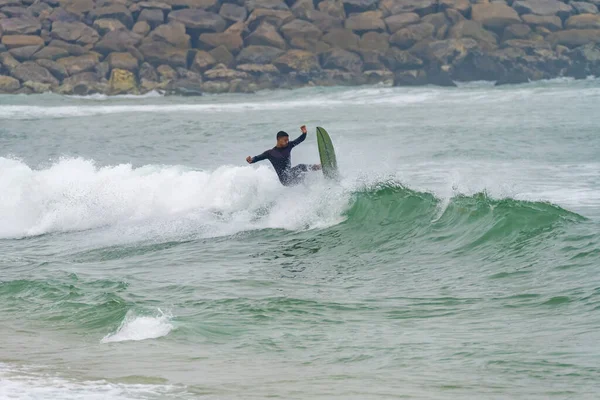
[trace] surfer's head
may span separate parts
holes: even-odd
[[[289,141],[289,135],[284,131],[279,131],[276,136],[277,142],[277,147],[285,147],[288,145]]]

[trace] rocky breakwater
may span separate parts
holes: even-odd
[[[66,94],[109,94],[142,93],[154,90],[183,95],[197,95],[202,93],[250,92],[262,89],[311,85],[348,85],[383,82],[399,85],[453,85],[457,81],[491,80],[501,84],[565,76],[580,78],[600,74],[600,0],[576,1],[540,0],[193,0],[0,0],[0,93],[39,93],[50,91]]]

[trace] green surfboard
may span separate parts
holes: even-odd
[[[321,127],[317,127],[317,140],[320,159],[324,176],[329,179],[335,179],[339,176],[336,157],[334,147],[332,143],[331,139],[329,135],[325,129]]]

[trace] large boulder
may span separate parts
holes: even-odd
[[[62,22],[58,21],[53,23],[51,34],[52,38],[62,40],[68,42],[73,42],[82,45],[87,45],[96,43],[99,40],[100,36],[95,30],[81,22]]]
[[[97,8],[90,12],[90,17],[93,19],[115,19],[121,21],[129,30],[133,25],[133,17],[130,11],[124,5],[120,4],[113,4]]]
[[[68,72],[64,66],[54,61],[46,59],[40,59],[36,61],[40,66],[45,68],[53,74],[57,79],[62,80],[68,76]]]
[[[428,80],[427,75],[425,71],[421,69],[415,69],[413,70],[400,70],[395,72],[394,79],[394,86],[422,86],[428,84]]]
[[[143,37],[147,36],[147,35],[151,30],[151,28],[149,24],[145,21],[139,21],[133,26],[132,31],[132,32],[137,34]]]
[[[243,46],[243,40],[240,34],[236,32],[224,32],[222,33],[204,33],[199,36],[198,41],[201,48],[208,50],[221,46],[225,46],[231,53],[237,54]]]
[[[377,7],[378,0],[342,0],[345,10],[346,14],[363,12],[376,9]]]
[[[325,52],[320,55],[323,68],[328,69],[333,69],[344,70],[349,72],[358,73],[362,72],[363,63],[360,56],[358,54],[341,49],[332,49]]]
[[[93,71],[99,62],[98,56],[95,54],[87,54],[82,56],[72,57],[74,56],[59,59],[57,62],[64,67],[69,75],[75,75],[84,72]]]
[[[386,53],[384,60],[386,66],[392,70],[409,70],[421,68],[423,65],[423,61],[410,53],[410,52],[401,50],[395,47],[391,47]]]
[[[435,28],[432,24],[426,23],[421,23],[419,24],[411,25],[398,31],[391,36],[389,40],[391,44],[395,45],[402,49],[407,49],[411,47],[416,43],[426,39],[432,39]]]
[[[339,48],[345,50],[358,51],[359,47],[359,43],[360,37],[356,34],[349,30],[345,29],[336,29],[329,32],[322,37],[322,41],[328,44],[335,48]]]
[[[253,32],[247,37],[245,41],[246,45],[260,45],[276,47],[285,50],[286,48],[286,43],[277,30],[274,26],[268,23],[263,23]]]
[[[444,65],[451,65],[460,63],[469,53],[470,51],[478,48],[477,43],[472,39],[469,38],[465,39],[451,39],[436,41],[429,43],[425,60],[430,62],[431,64],[443,66]]]
[[[476,40],[484,48],[490,50],[496,47],[497,43],[497,38],[495,34],[484,29],[480,22],[469,20],[464,20],[453,26],[450,30],[448,36],[449,38],[456,39],[470,38]]]
[[[58,47],[53,46],[49,46],[43,48],[36,53],[33,57],[35,59],[39,59],[56,60],[62,58],[67,57],[71,54],[66,49]]]
[[[245,5],[247,9],[251,12],[257,9],[285,10],[289,9],[288,5],[282,0],[244,0]]]
[[[130,31],[124,30],[120,30],[116,31],[112,31],[106,34],[95,46],[96,51],[104,55],[114,52],[124,52],[140,43],[142,37]]]
[[[576,15],[571,17],[566,21],[565,26],[566,29],[600,29],[600,15],[592,14],[582,14]]]
[[[436,0],[382,0],[380,3],[379,7],[386,16],[407,13],[417,13],[422,16],[435,12],[439,2]]]
[[[274,60],[273,64],[283,73],[288,73],[293,71],[298,72],[308,72],[315,71],[320,69],[319,63],[317,57],[312,53],[307,51],[294,49],[287,52]]]
[[[170,12],[172,9],[172,5],[159,1],[144,1],[137,3],[140,8],[140,9],[144,10],[145,9],[158,9],[164,12]]]
[[[186,49],[178,48],[164,42],[154,41],[145,41],[139,46],[139,51],[143,54],[145,61],[146,61],[153,65],[157,65],[166,64],[175,67],[187,67],[188,50]]]
[[[293,39],[301,39],[305,40],[309,42],[316,43],[320,39],[322,35],[322,31],[313,24],[307,21],[299,20],[295,20],[288,23],[281,27],[281,31],[286,39],[290,41]]]
[[[246,8],[232,3],[224,3],[220,9],[219,14],[223,19],[234,22],[241,22],[246,20],[247,16],[247,12]]]
[[[235,59],[233,55],[229,52],[225,46],[220,46],[210,51],[209,54],[215,59],[218,64],[223,64],[227,66],[229,66],[233,63]]]
[[[135,72],[138,68],[139,63],[138,59],[131,55],[130,53],[122,52],[118,53],[116,52],[111,54],[107,57],[107,61],[111,70],[114,69],[121,69]]]
[[[9,76],[0,76],[0,93],[13,93],[20,89],[20,84],[19,80],[16,79]]]
[[[573,12],[572,7],[569,5],[557,0],[520,0],[513,3],[513,8],[520,14],[533,14],[545,16],[552,16],[557,15],[562,18],[565,18]]]
[[[31,90],[32,93],[41,94],[45,93],[50,92],[53,85],[45,83],[38,82],[32,81],[27,81],[23,83],[23,88],[27,88]]]
[[[494,30],[495,29],[500,30],[509,25],[517,23],[521,23],[521,19],[514,9],[502,3],[488,3],[486,4],[476,4],[472,6],[472,19],[483,24],[484,27]]]
[[[294,16],[293,13],[287,10],[278,10],[258,9],[253,11],[247,19],[246,23],[251,30],[263,22],[267,22],[273,25],[278,28],[294,20]]]
[[[164,24],[164,19],[165,19],[163,11],[159,9],[145,9],[141,11],[141,12],[138,18],[138,22],[144,21],[148,23],[152,29],[160,25]]]
[[[291,10],[295,17],[301,19],[307,19],[308,14],[313,11],[315,11],[315,3],[311,0],[296,0],[291,8]]]
[[[17,18],[8,18],[0,19],[0,32],[5,35],[33,35],[38,34],[41,30],[41,24],[39,20],[35,18],[31,17],[21,17]]]
[[[306,19],[315,25],[317,28],[323,32],[328,32],[334,29],[342,28],[343,23],[343,19],[338,17],[331,16],[331,15],[321,11],[314,10],[309,12]]]
[[[276,59],[284,53],[281,49],[273,47],[267,46],[255,46],[251,45],[243,49],[237,57],[236,60],[238,64],[248,63],[253,64],[272,64],[275,59]]]
[[[363,34],[359,42],[359,48],[362,50],[368,50],[381,52],[382,54],[386,52],[389,48],[389,35],[385,33],[372,32],[368,32]]]
[[[404,13],[406,14],[401,14],[390,16],[385,19],[385,23],[388,29],[392,34],[403,28],[409,25],[415,24],[420,22],[420,17],[415,13]]]
[[[187,27],[185,28],[205,31],[218,32],[223,32],[227,25],[224,19],[220,15],[200,9],[186,9],[184,10],[179,10],[171,12],[168,17],[168,21],[180,22]]]
[[[217,63],[214,57],[209,53],[205,51],[198,51],[195,56],[191,66],[191,70],[198,73],[201,73],[207,70],[213,66]]]
[[[190,36],[186,34],[185,26],[181,23],[175,22],[170,22],[169,24],[161,25],[152,31],[146,40],[161,42],[164,42],[178,48],[186,49],[190,47]]]
[[[127,28],[119,20],[113,19],[99,19],[94,22],[93,27],[100,35],[104,35],[109,32],[119,30],[123,30]]]
[[[345,28],[354,31],[362,32],[367,31],[385,31],[386,25],[382,18],[383,16],[382,11],[368,11],[363,13],[355,14],[351,15],[345,22]]]
[[[206,79],[211,80],[222,80],[229,81],[235,79],[244,79],[248,78],[248,74],[246,72],[233,70],[228,68],[221,64],[219,64],[212,69],[207,71],[203,74]]]
[[[2,37],[1,43],[8,49],[19,48],[17,47],[34,46],[44,46],[44,41],[41,37],[37,36],[27,35],[7,35]]]
[[[527,14],[522,16],[523,21],[527,24],[532,26],[545,28],[551,31],[556,31],[563,29],[562,19],[557,16],[543,16],[531,14]]]
[[[210,9],[214,9],[219,2],[216,0],[161,0],[165,3],[169,5],[174,9],[182,9],[186,8],[195,9],[202,9],[206,10]]]
[[[120,94],[137,93],[137,84],[135,76],[131,71],[120,69],[112,69],[111,74],[109,82],[111,94],[115,95]]]
[[[580,1],[574,1],[576,2],[572,2],[568,3],[573,7],[573,10],[579,14],[596,14],[600,11],[598,11],[598,7],[594,4],[589,3]]]
[[[455,10],[459,12],[464,15],[468,13],[471,8],[471,2],[468,0],[439,0],[439,8],[441,11],[445,11],[449,9]]]
[[[591,43],[600,43],[600,29],[589,29],[585,30],[577,29],[571,29],[573,30],[568,30],[556,32],[548,36],[548,41],[555,45],[561,45],[573,48]]]
[[[30,60],[37,51],[41,49],[42,45],[34,45],[32,46],[27,46],[14,48],[8,51],[14,58],[21,62],[25,61]]]
[[[324,0],[318,3],[318,10],[329,15],[332,17],[339,19],[345,19],[346,15],[343,2],[340,0]]]
[[[15,59],[9,52],[3,52],[5,53],[0,53],[0,65],[2,65],[5,69],[9,71],[9,72],[13,70],[19,65],[20,65],[20,62]]]
[[[271,64],[260,65],[256,64],[241,64],[236,66],[237,70],[253,75],[260,76],[265,74],[270,75],[278,75],[280,72],[278,68],[275,65]]]
[[[61,1],[61,5],[64,7],[67,12],[72,13],[78,15],[83,15],[93,10],[95,6],[94,0],[68,0],[66,1]]]
[[[6,7],[2,8],[3,15],[4,14],[10,18],[16,18],[24,16],[26,16],[30,14],[26,8],[22,7]]]
[[[30,81],[42,83],[46,83],[52,85],[58,85],[58,80],[45,68],[34,62],[26,62],[19,65],[11,71],[11,75],[16,78],[23,82]]]
[[[529,37],[531,33],[531,29],[529,25],[523,24],[515,24],[509,26],[505,28],[503,36],[503,41],[514,39],[525,39]]]

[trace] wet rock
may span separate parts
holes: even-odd
[[[286,43],[284,39],[279,34],[274,26],[268,23],[263,23],[252,33],[246,38],[246,45],[260,45],[276,47],[285,50],[286,48]]]
[[[375,31],[385,31],[386,25],[382,18],[383,16],[382,11],[369,11],[358,14],[354,14],[349,17],[345,22],[345,28],[356,32]]]
[[[288,73],[293,71],[300,72],[306,72],[315,71],[320,69],[319,63],[317,57],[313,53],[306,51],[293,49],[295,50],[290,50],[276,59],[275,59],[273,63],[277,69],[284,73]]]
[[[158,75],[155,68],[150,64],[146,62],[144,62],[141,66],[138,73],[140,80],[144,80],[156,82],[159,80]]]
[[[423,61],[410,53],[410,52],[401,50],[392,46],[387,52],[385,56],[385,64],[392,70],[412,70],[421,68],[423,65]]]
[[[51,91],[52,85],[44,83],[32,81],[28,81],[24,82],[23,87],[28,88],[33,92],[31,93],[41,94],[46,93]]]
[[[420,69],[414,70],[406,70],[396,71],[394,78],[394,86],[420,86],[428,84],[427,76],[424,70]]]
[[[45,68],[34,62],[25,62],[17,66],[11,71],[11,75],[16,78],[23,82],[30,81],[50,84],[51,85],[58,85],[58,80]]]
[[[455,39],[468,38],[472,38],[482,45],[484,48],[491,49],[495,48],[497,44],[497,36],[491,32],[484,29],[481,23],[469,20],[460,22],[451,28],[448,36]]]
[[[328,69],[337,69],[357,73],[362,72],[363,63],[359,55],[355,53],[340,49],[333,49],[321,54],[321,63],[323,68]]]
[[[239,54],[236,59],[238,64],[242,64],[246,63],[253,64],[272,64],[275,59],[276,59],[284,53],[281,49],[273,47],[267,46],[252,46],[245,47]]]
[[[51,34],[52,38],[62,40],[68,42],[73,42],[82,45],[94,44],[99,40],[100,36],[95,30],[81,22],[62,22],[58,21],[53,23]]]
[[[394,79],[394,73],[388,70],[382,69],[380,70],[366,70],[364,73],[365,77],[367,77],[367,83],[372,85],[380,83],[388,84],[392,84]]]
[[[209,69],[217,63],[214,57],[209,53],[205,51],[198,51],[195,56],[191,66],[191,70],[198,73],[201,73]]]
[[[57,79],[61,81],[68,76],[66,68],[60,64],[54,61],[46,59],[40,59],[36,60],[37,64],[45,68],[53,74]]]
[[[199,36],[198,40],[199,44],[203,49],[208,50],[221,46],[223,46],[228,49],[231,53],[237,54],[243,46],[244,43],[240,34],[235,32],[225,32],[221,33],[204,33]]]
[[[247,12],[246,8],[232,3],[225,3],[220,7],[219,15],[224,19],[228,21],[237,22],[241,22],[246,20],[247,16]]]
[[[120,94],[137,93],[137,84],[135,76],[131,71],[120,69],[112,69],[109,83],[111,94],[115,95]]]
[[[486,4],[476,4],[472,6],[472,21],[481,22],[484,27],[490,29],[502,29],[509,25],[521,23],[521,19],[515,10],[507,5],[496,3],[490,3]]]
[[[84,72],[92,71],[96,66],[99,62],[98,56],[94,54],[88,54],[80,56],[62,58],[56,61],[64,67],[69,75],[75,75]]]
[[[247,73],[230,69],[221,64],[220,64],[213,68],[214,69],[209,70],[204,73],[204,78],[208,80],[224,80],[229,81],[235,79],[245,79],[249,77]]]
[[[4,35],[33,35],[38,34],[41,30],[41,24],[36,18],[30,17],[20,17],[18,18],[8,18],[0,19],[0,31]]]
[[[19,80],[16,79],[8,76],[1,76],[0,74],[0,93],[13,93],[20,89],[21,86]]]
[[[11,49],[20,47],[31,46],[44,46],[44,41],[41,37],[37,36],[27,35],[7,35],[2,37],[2,43],[7,49]]]
[[[177,79],[178,75],[174,68],[168,65],[160,65],[156,70],[159,75],[160,79],[161,82],[165,82],[170,81]]]
[[[179,79],[168,84],[165,88],[165,94],[167,95],[190,96],[202,96],[204,91],[202,81],[201,79]]]
[[[186,26],[186,28],[191,29],[215,32],[223,32],[226,27],[226,22],[220,15],[199,9],[191,9],[187,10],[181,10],[173,11],[169,14],[168,19],[170,21],[179,22]]]

